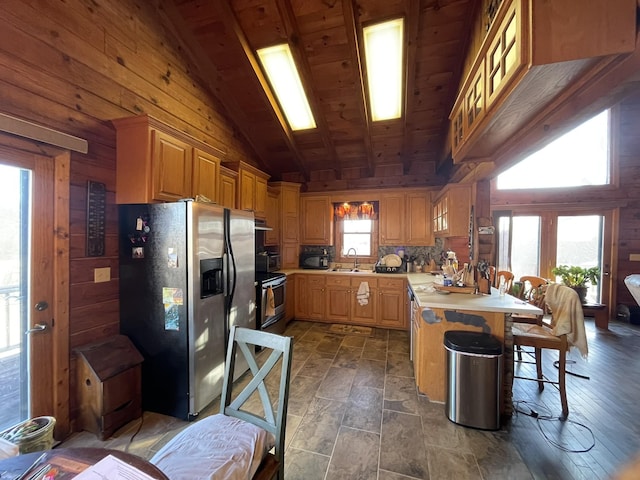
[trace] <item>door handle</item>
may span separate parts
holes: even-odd
[[[29,334],[38,332],[43,331],[47,329],[47,324],[45,323],[41,324],[36,324],[31,328],[26,331],[25,334]]]

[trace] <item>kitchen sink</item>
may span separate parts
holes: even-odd
[[[373,273],[373,272],[369,270],[365,270],[350,268],[335,268],[328,270],[331,272],[352,273]]]

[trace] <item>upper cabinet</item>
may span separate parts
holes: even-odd
[[[266,225],[272,229],[264,232],[264,246],[277,246],[280,242],[280,219],[279,196],[279,189],[269,186],[267,190],[266,219]]]
[[[300,199],[302,220],[301,225],[301,238],[300,243],[303,245],[333,245],[333,210],[330,195],[301,195]]]
[[[218,197],[218,203],[224,207],[233,209],[237,208],[236,202],[237,194],[237,179],[238,173],[221,165],[220,170],[220,191]]]
[[[463,184],[451,184],[446,187],[436,196],[433,206],[433,231],[436,237],[468,236],[469,234],[471,203],[471,185]]]
[[[220,161],[223,153],[146,115],[113,120],[117,133],[116,203],[144,203],[180,200],[184,198],[193,198],[200,195],[212,201],[218,201]]]
[[[406,210],[405,205],[405,194],[401,192],[396,192],[392,193],[385,193],[380,196],[379,211],[379,245],[403,245],[405,238]]]
[[[578,86],[579,82],[597,78],[598,73],[617,56],[632,52],[635,47],[636,25],[636,0],[593,0],[584,8],[577,7],[575,0],[538,1],[534,0],[503,0],[479,48],[468,61],[469,69],[450,115],[451,145],[454,162],[493,157],[518,141],[516,136],[543,110],[570,101],[565,93]]]
[[[380,198],[379,227],[379,245],[395,245],[426,246],[435,244],[432,227],[432,214],[431,193],[423,189],[413,191],[398,191],[382,194]]]
[[[267,199],[267,182],[269,175],[252,166],[242,161],[236,162],[225,162],[225,166],[238,172],[237,204],[239,209],[254,212],[255,217],[264,219],[266,217]]]
[[[221,159],[198,148],[194,148],[193,159],[193,171],[191,192],[193,196],[201,196],[205,197],[213,202],[219,202],[218,193],[220,189],[220,167]]]

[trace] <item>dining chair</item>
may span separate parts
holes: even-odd
[[[518,293],[518,298],[544,310],[544,286],[548,284],[547,279],[537,276],[525,275],[527,276],[521,276],[518,283],[521,287]],[[542,317],[536,315],[524,314],[512,314],[513,322],[537,324],[541,323]],[[518,360],[522,361],[522,349],[518,347],[516,350]]]
[[[544,288],[542,293],[544,310],[551,312],[550,322],[541,316],[541,323],[534,323],[514,322],[512,328],[514,348],[525,346],[534,347],[535,362],[517,360],[522,363],[536,363],[536,378],[514,375],[514,379],[532,380],[538,383],[539,392],[543,392],[545,382],[558,386],[562,408],[562,419],[566,419],[569,413],[566,392],[565,374],[566,370],[566,356],[569,348],[574,347],[578,348],[584,358],[588,353],[586,336],[584,326],[584,318],[579,297],[573,289],[559,284],[550,284]],[[543,375],[542,364],[542,349],[558,350],[558,380],[550,380]],[[514,363],[514,373],[517,371]]]
[[[496,273],[495,278],[495,283],[494,287],[499,289],[500,276],[504,277],[505,281],[505,293],[511,293],[514,278],[514,274],[507,270],[501,270]]]
[[[230,333],[219,413],[197,421],[183,430],[149,460],[173,480],[182,479],[194,480],[214,478],[244,478],[256,480],[284,479],[284,444],[292,353],[292,338],[271,333],[234,326]],[[248,363],[251,378],[246,378],[247,372],[233,384],[237,350],[242,352]],[[261,347],[260,353],[256,355],[256,347]]]

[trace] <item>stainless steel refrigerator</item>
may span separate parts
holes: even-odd
[[[252,213],[226,209],[217,205],[188,200],[172,203],[119,205],[120,303],[120,331],[129,337],[144,357],[142,365],[142,409],[191,420],[221,393],[228,333],[232,325],[255,328],[255,263],[254,218]]]

